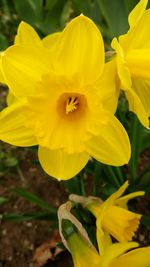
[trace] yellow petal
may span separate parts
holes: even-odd
[[[134,8],[129,15],[129,24],[132,29],[139,21],[143,15],[145,10],[148,3],[148,0],[140,0],[136,6]]]
[[[49,175],[58,179],[59,180],[66,180],[71,178],[80,172],[88,162],[89,158],[88,154],[84,153],[72,154],[68,154],[64,152],[61,150],[50,150],[46,148],[42,147],[39,147],[39,160],[43,168]]]
[[[5,84],[6,83],[5,80],[2,67],[2,56],[3,52],[0,52],[0,83],[4,83]]]
[[[149,267],[150,265],[150,247],[145,247],[147,248],[139,248],[129,252],[121,256],[116,259],[111,263],[110,267],[134,267],[132,266],[141,267]]]
[[[132,76],[133,77],[135,77],[145,79],[150,79],[150,60],[149,56],[150,54],[150,50],[148,49],[136,49],[129,51],[126,57],[126,59],[127,65],[129,69]]]
[[[134,78],[132,80],[132,88],[136,94],[139,98],[146,112],[148,117],[150,116],[150,81]]]
[[[93,213],[96,218],[100,217],[101,222],[108,208],[115,203],[116,203],[117,199],[120,199],[120,197],[125,191],[129,185],[128,181],[126,181],[119,189],[108,197],[105,201],[100,204],[100,202],[96,200],[92,201],[90,201],[88,205],[86,207]]]
[[[142,196],[146,193],[143,191],[139,191],[131,193],[119,198],[120,199],[116,199],[114,203],[117,205],[121,206],[123,208],[127,208],[127,204],[129,200],[134,198],[137,197]]]
[[[101,230],[103,231],[99,231],[98,227],[96,230],[96,237],[98,245],[99,251],[101,256],[103,256],[105,252],[108,248],[108,247],[112,245],[112,241],[110,236],[108,232]]]
[[[135,113],[140,121],[144,126],[148,128],[149,126],[149,121],[148,116],[144,107],[142,104],[142,103],[137,94],[132,90],[127,90],[129,91],[125,91],[125,94],[127,99],[129,103],[129,110]]]
[[[42,39],[42,42],[45,47],[49,49],[51,49],[55,48],[56,44],[59,40],[61,33],[62,32],[55,32],[57,33],[50,34]]]
[[[96,83],[96,86],[98,89],[99,94],[102,99],[103,104],[104,108],[112,112],[113,113],[115,113],[117,107],[119,94],[120,92],[118,77],[116,67],[116,60],[112,60],[107,63],[106,63],[104,67],[104,71],[101,76]]]
[[[18,101],[16,97],[14,96],[10,90],[9,89],[6,100],[7,102],[8,107],[9,106],[17,101]]]
[[[17,34],[15,38],[15,44],[27,44],[27,45],[29,44],[34,45],[32,44],[40,45],[41,47],[42,43],[38,35],[34,29],[27,23],[23,21],[19,24],[17,32]]]
[[[102,258],[102,261],[100,266],[105,267],[113,267],[111,266],[115,267],[117,266],[116,265],[112,265],[113,260],[121,255],[130,249],[138,246],[138,243],[134,242],[127,242],[129,243],[125,242],[127,243],[116,243],[109,247]],[[117,267],[123,267],[122,266],[122,265],[118,265]],[[132,267],[134,266],[136,265],[132,265]],[[126,267],[128,266],[127,264]]]
[[[115,192],[105,201],[105,204],[107,200],[107,203],[111,204],[115,203],[113,202],[116,201],[119,197],[120,199],[121,194],[122,196],[123,194],[128,187],[129,186],[129,182],[128,181],[124,182],[124,184]]]
[[[131,80],[130,73],[126,65],[125,61],[125,57],[124,52],[122,48],[116,38],[115,37],[112,41],[111,45],[112,47],[116,52],[117,53],[116,58],[117,69],[118,75],[120,79],[122,89],[127,89],[131,88],[132,83]]]
[[[105,128],[104,126],[101,132],[101,135],[91,138],[86,145],[87,147],[86,149],[89,154],[97,160],[103,163],[115,166],[119,166],[122,165],[127,164],[130,158],[131,151],[129,139],[127,134],[121,123],[112,115],[110,115],[110,120],[106,126]]]
[[[32,146],[37,144],[36,138],[34,137],[33,132],[29,129],[25,127],[24,122],[25,118],[23,114],[23,107],[21,102],[20,104],[17,100],[17,102],[13,104],[9,107],[5,108],[0,114],[0,140],[4,141],[13,145],[20,146]]]
[[[101,265],[101,259],[98,253],[87,244],[79,234],[75,233],[71,235],[70,236],[67,241],[68,246],[70,250],[72,257],[73,257],[74,267],[100,267]]]
[[[147,10],[146,10],[141,18],[135,27],[131,28],[127,33],[119,37],[119,42],[122,47],[126,53],[130,50],[133,49],[143,49],[150,48],[150,40],[148,37],[150,34],[150,26],[149,28],[150,22],[150,9],[149,9]]]
[[[100,32],[94,23],[88,18],[83,15],[80,15],[71,21],[66,27],[62,33],[58,43],[57,43],[55,56],[57,61],[55,66],[56,70],[67,75],[72,75],[78,72],[81,76],[81,80],[83,80],[86,84],[98,78],[102,72],[104,67],[104,46],[102,37]]]
[[[11,89],[12,93],[17,97],[25,97],[29,95],[33,95],[35,92],[35,86],[37,81],[41,80],[41,77],[43,73],[48,72],[50,67],[50,63],[49,54],[47,54],[47,49],[46,52],[44,47],[36,46],[18,45],[14,45],[6,50],[3,57],[2,58],[2,63],[6,82]]]

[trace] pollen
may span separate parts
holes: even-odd
[[[70,113],[75,112],[73,111],[77,110],[79,103],[79,101],[77,97],[69,97],[66,102],[66,114],[68,115]]]

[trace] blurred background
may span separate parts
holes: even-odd
[[[43,37],[48,34],[54,32],[62,30],[63,28],[70,19],[82,13],[87,16],[93,19],[96,24],[100,27],[107,44],[110,44],[111,37],[117,36],[127,31],[128,27],[127,17],[129,13],[139,0],[117,0],[113,1],[105,0],[23,0],[25,1],[17,0],[0,0],[0,48],[1,50],[5,49],[8,45],[12,44],[14,39],[18,25],[22,20],[27,22],[35,28],[38,32],[41,37]]]
[[[127,168],[118,169],[106,167],[99,163],[93,162],[89,162],[85,169],[76,177],[68,182],[59,182],[45,174],[38,163],[36,147],[26,148],[19,148],[0,142],[0,251],[0,267],[30,267],[65,266],[72,267],[72,262],[70,256],[67,252],[62,252],[62,247],[55,245],[61,241],[57,230],[57,219],[56,208],[62,203],[66,201],[69,193],[101,195],[105,198],[117,189],[123,182],[128,174]],[[32,0],[0,0],[0,51],[5,50],[8,46],[13,44],[19,23],[23,20],[33,26],[41,38],[51,33],[63,30],[64,26],[74,17],[82,13],[94,20],[94,21],[100,29],[104,38],[106,50],[110,50],[110,44],[113,37],[125,33],[128,29],[128,14],[137,3],[139,0]],[[149,163],[150,155],[150,137],[144,129],[143,149],[139,148],[140,143],[138,138],[139,134],[143,131],[143,127],[136,121],[137,128],[138,128],[136,140],[134,139],[137,154],[140,154],[140,162],[137,157],[133,159],[137,169],[137,177],[143,177],[142,183],[134,182],[129,191],[137,190],[146,188],[148,194],[150,191],[150,167]],[[147,196],[141,200],[137,200],[134,205],[137,211],[142,212],[146,215],[137,237],[141,241],[143,245],[150,245],[150,211],[149,197]],[[121,106],[119,112],[123,124],[127,129],[129,116],[135,121],[135,116],[127,113],[127,104],[122,100]],[[5,85],[0,84],[0,111],[6,106],[6,97],[8,89]],[[112,175],[116,184],[111,182]],[[93,178],[94,176],[95,182],[93,187]],[[144,173],[145,168],[149,171]],[[103,185],[103,190],[101,191],[101,185]]]

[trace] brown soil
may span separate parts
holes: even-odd
[[[35,160],[36,154],[26,150],[17,148],[12,151],[19,160],[19,169],[15,167],[8,171],[8,173],[0,178],[0,196],[9,198],[9,202],[0,206],[0,214],[9,213],[23,214],[37,211],[41,211],[41,209],[10,191],[11,188],[25,187],[31,192],[37,195],[51,205],[57,207],[67,199],[67,194],[62,183],[55,180],[51,179],[44,173],[40,167],[33,164],[31,160]],[[39,220],[35,221],[16,222],[4,221],[1,222],[0,237],[0,267],[30,267],[37,266],[32,261],[35,250],[38,247],[49,239],[53,233],[53,230],[49,221],[42,221]],[[49,260],[46,266],[71,266],[71,259],[69,254],[65,252],[57,256],[53,261]],[[2,143],[1,146],[5,147]],[[8,147],[6,144],[7,149],[8,151]]]

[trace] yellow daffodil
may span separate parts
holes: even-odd
[[[122,197],[121,196],[124,192],[128,186],[128,182],[125,182],[119,189],[119,190],[112,194],[108,199],[103,202],[100,199],[89,197],[90,198],[80,197],[79,198],[75,195],[71,195],[70,200],[76,201],[83,204],[83,206],[90,210],[96,218],[97,232],[97,238],[100,243],[99,245],[101,249],[101,254],[103,249],[102,245],[105,241],[107,245],[110,241],[109,233],[113,237],[120,242],[130,241],[134,235],[134,233],[138,228],[141,215],[130,211],[127,208],[127,202],[131,199],[135,197],[144,195],[144,191],[140,191],[129,194]],[[106,237],[104,241],[104,232]]]
[[[74,267],[128,267],[134,267],[132,266],[141,267],[149,267],[150,265],[150,247],[144,248],[138,248],[128,252],[127,251],[137,247],[139,243],[133,242],[127,242],[111,244],[105,251],[103,255],[99,254],[98,253],[98,252],[91,247],[89,245],[78,233],[74,233],[68,238],[67,243],[71,254],[73,259]]]
[[[104,66],[104,47],[102,37],[100,32],[94,23],[87,17],[81,15],[69,22],[63,32],[44,38],[42,46],[36,34],[32,39],[32,43],[22,43],[20,36],[16,38],[16,44],[6,50],[2,59],[2,66],[6,82],[17,101],[2,111],[0,117],[0,139],[11,144],[19,146],[26,146],[39,145],[39,150],[38,154],[41,165],[48,174],[59,179],[68,179],[77,174],[86,164],[91,156],[104,163],[117,166],[127,163],[130,157],[130,146],[128,137],[125,130],[120,123],[111,112],[105,109],[107,97],[110,99],[111,94],[109,88],[112,77],[103,78],[107,73],[106,66]],[[26,26],[24,32],[22,30],[22,36],[34,35]],[[106,65],[111,68],[111,64]]]
[[[73,208],[72,202],[69,201],[59,207],[58,211],[59,227],[59,231],[62,238],[62,243],[63,241],[65,247],[69,250],[71,254],[73,259],[74,267],[128,267],[134,267],[132,266],[141,267],[150,267],[150,247],[144,248],[136,248],[139,244],[136,242],[130,242],[112,243],[111,239],[110,242],[106,242],[108,236],[104,234],[103,242],[102,247],[104,247],[104,251],[101,251],[101,248],[98,246],[98,252],[91,242],[86,231],[78,220],[71,212],[72,206]],[[118,199],[124,205],[128,198],[129,200],[129,195]],[[97,242],[99,246],[99,242],[100,243],[97,235]],[[119,194],[117,191],[116,193],[119,198]],[[116,199],[116,198],[113,194],[113,198]]]
[[[115,37],[112,42],[112,47],[116,52],[116,56],[114,60],[116,60],[118,74],[120,81],[120,86],[122,90],[124,90],[127,99],[129,103],[129,109],[135,113],[136,113],[140,121],[145,127],[149,127],[150,107],[150,37],[149,39],[150,31],[150,9],[145,10],[148,2],[148,0],[141,0],[129,15],[129,24],[130,28],[128,32],[118,38],[118,41]]]

